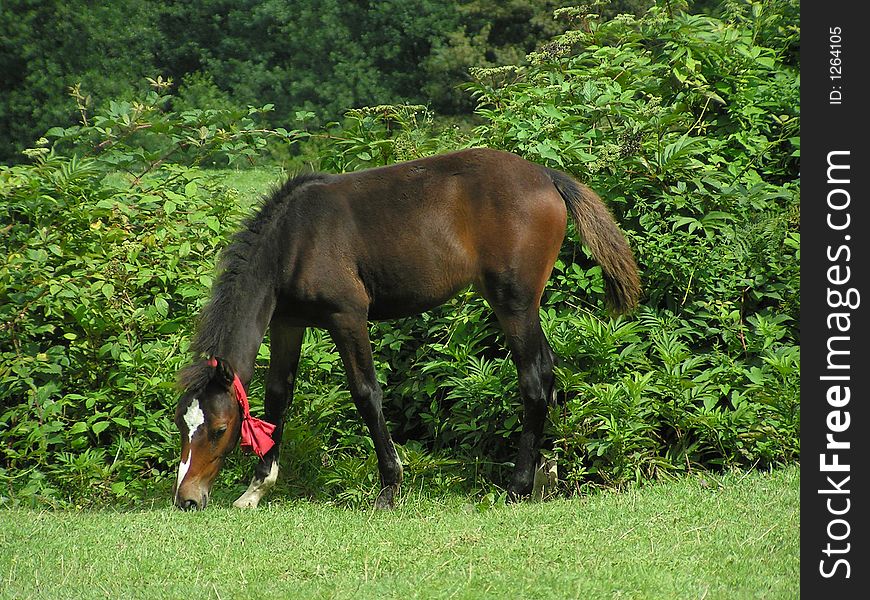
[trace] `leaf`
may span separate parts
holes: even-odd
[[[85,432],[88,430],[88,426],[86,422],[82,421],[77,421],[69,430],[69,435],[77,435]]]
[[[690,233],[694,231],[701,226],[700,222],[697,218],[690,216],[682,216],[675,219],[672,227],[674,231],[675,230],[685,225],[688,225],[688,230]]]
[[[697,138],[689,137],[687,133],[677,140],[669,144],[664,148],[659,157],[659,163],[663,171],[667,170],[677,159],[700,152],[700,142]]]
[[[757,367],[751,367],[749,370],[745,371],[747,378],[753,383],[757,385],[762,385],[765,379],[763,371]]]
[[[112,424],[108,421],[98,421],[92,425],[92,430],[94,434],[98,435],[104,431]]]
[[[154,303],[155,307],[160,315],[165,318],[168,314],[169,310],[169,306],[167,301],[163,297],[159,296],[155,298]]]
[[[556,151],[549,142],[540,142],[535,145],[534,150],[542,157],[553,161],[562,166],[564,165],[562,158]]]
[[[727,105],[727,103],[720,95],[713,91],[708,89],[701,91],[705,97],[709,98],[718,103],[722,105]]]
[[[704,225],[708,225],[722,222],[727,221],[731,221],[735,220],[735,216],[730,213],[722,211],[711,211],[703,216],[701,220]]]
[[[560,120],[564,118],[565,114],[553,105],[549,104],[546,104],[537,108],[540,113],[553,119]]]

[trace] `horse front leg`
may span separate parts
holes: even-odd
[[[375,447],[380,477],[381,489],[375,503],[376,509],[390,509],[394,507],[395,500],[398,496],[403,476],[403,468],[386,425],[382,407],[383,393],[376,377],[367,326],[366,315],[361,312],[335,315],[329,329],[344,364],[352,398],[356,406],[368,428]]]
[[[255,468],[255,474],[248,488],[233,504],[236,508],[256,508],[261,500],[274,486],[278,478],[280,445],[284,427],[284,415],[292,398],[301,350],[304,328],[283,326],[280,322],[273,322],[271,326],[271,359],[266,381],[265,402],[265,420],[276,426],[272,436],[275,444],[259,461]]]

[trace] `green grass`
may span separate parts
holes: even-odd
[[[225,169],[203,170],[205,176],[216,176],[227,187],[238,190],[241,197],[245,202],[252,202],[270,191],[273,186],[280,185],[286,180],[288,173],[277,167],[258,167],[247,169]]]
[[[393,513],[357,511],[301,501],[274,501],[255,511],[243,512],[216,504],[201,513],[185,513],[166,507],[128,512],[101,511],[49,512],[17,508],[0,511],[0,598],[495,598],[708,598],[713,599],[794,598],[799,596],[799,469],[793,467],[766,474],[702,476],[616,493],[605,493],[585,498],[482,508],[456,495],[434,500],[411,492]]]

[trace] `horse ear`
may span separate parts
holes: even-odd
[[[212,381],[222,386],[227,390],[231,389],[235,376],[232,366],[225,360],[216,357],[211,360],[215,362],[215,372]]]

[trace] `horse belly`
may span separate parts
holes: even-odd
[[[411,252],[384,262],[381,268],[364,276],[364,282],[370,297],[369,317],[373,320],[406,317],[430,310],[444,303],[472,283],[474,276],[471,257],[463,252],[440,252],[418,247],[416,252]]]

